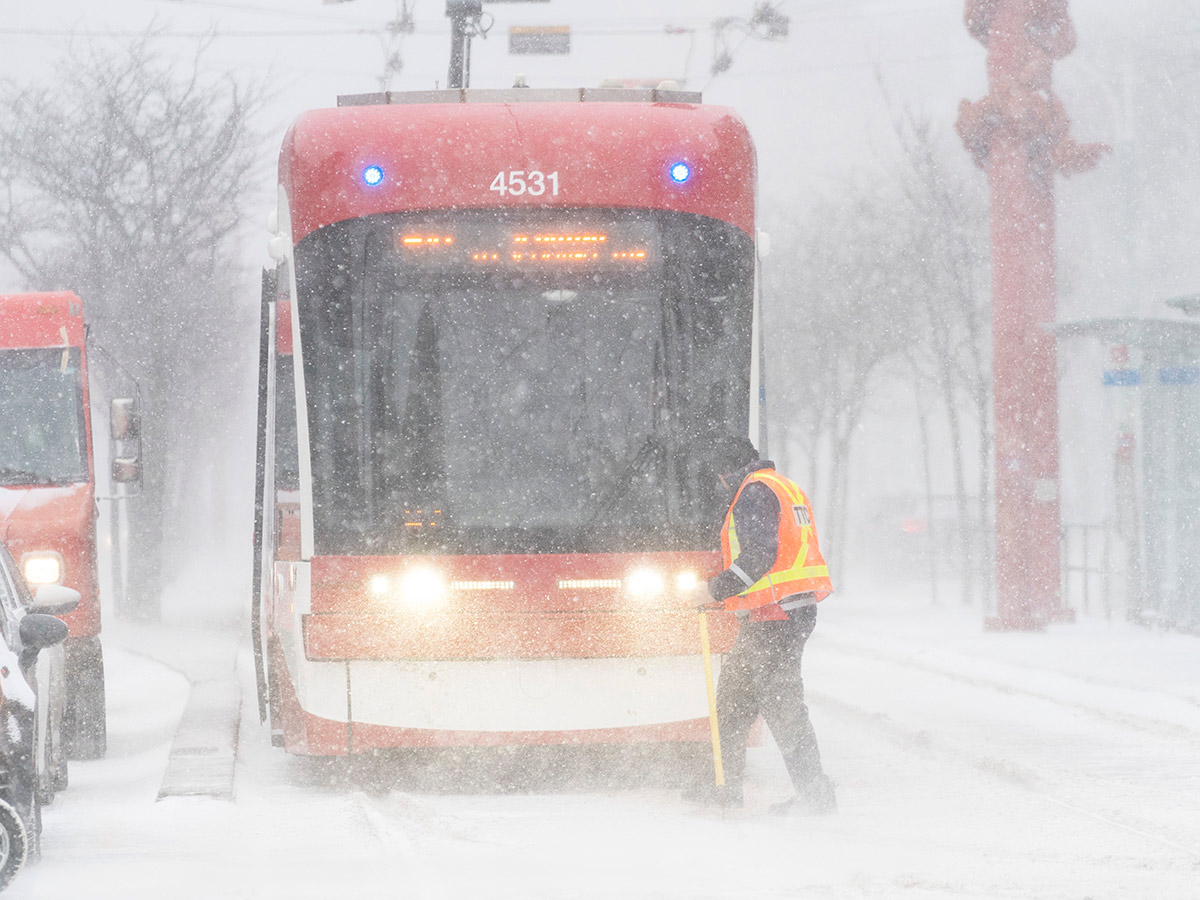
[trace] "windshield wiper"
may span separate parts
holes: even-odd
[[[653,434],[647,434],[639,449],[608,485],[607,491],[593,502],[592,513],[586,525],[591,528],[613,511],[636,487],[639,477],[651,471],[652,467],[662,462],[666,449],[663,439]]]

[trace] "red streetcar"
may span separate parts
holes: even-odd
[[[283,139],[272,249],[278,265],[264,279],[254,628],[262,709],[277,743],[297,754],[338,755],[394,747],[710,740],[692,584],[720,567],[717,531],[725,508],[704,453],[713,435],[758,433],[760,396],[755,288],[755,153],[745,126],[731,109],[702,105],[698,94],[675,91],[514,89],[364,95],[300,116]],[[737,627],[731,617],[713,616],[713,650],[728,650]]]

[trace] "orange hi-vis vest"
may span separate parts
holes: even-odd
[[[767,574],[735,596],[726,599],[724,605],[727,610],[748,610],[779,602],[792,595],[811,592],[819,602],[833,591],[827,566],[820,552],[811,506],[806,495],[795,483],[771,469],[762,469],[748,475],[737,491],[725,520],[721,535],[723,566],[728,569],[741,552],[732,512],[742,491],[752,482],[758,482],[770,488],[779,500],[781,512],[778,527],[778,549],[775,563]]]

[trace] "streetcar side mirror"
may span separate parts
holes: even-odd
[[[770,234],[762,230],[758,230],[756,235],[757,239],[757,253],[760,260],[765,259],[770,255],[771,249],[771,245]]]

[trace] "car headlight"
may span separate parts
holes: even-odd
[[[22,554],[20,562],[20,567],[26,582],[30,585],[58,584],[62,582],[64,571],[63,557],[59,553],[52,551],[35,551]]]
[[[643,568],[630,572],[626,581],[626,587],[629,594],[640,600],[648,600],[660,596],[663,592],[665,586],[662,574],[655,569]]]

